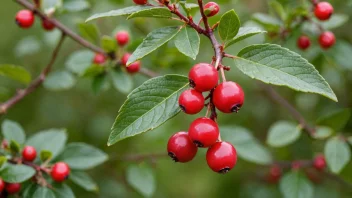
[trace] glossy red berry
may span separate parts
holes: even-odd
[[[226,173],[232,169],[236,164],[237,160],[237,153],[233,145],[227,142],[217,142],[209,148],[206,155],[206,158],[208,166],[215,172],[222,173]]]
[[[325,169],[326,165],[326,161],[324,156],[323,155],[319,155],[315,157],[313,162],[313,166],[318,170],[322,170]]]
[[[334,10],[333,7],[330,3],[326,2],[321,2],[317,4],[314,11],[315,16],[320,20],[328,20],[331,16],[332,15]]]
[[[32,161],[36,158],[37,154],[36,149],[32,146],[25,146],[23,149],[22,154],[22,158],[26,161]]]
[[[135,4],[139,5],[143,5],[147,4],[148,1],[146,0],[133,0]]]
[[[196,114],[200,112],[203,109],[205,100],[202,94],[202,93],[199,92],[193,89],[191,89],[183,91],[179,98],[179,105],[182,110],[186,113],[189,114]]]
[[[190,86],[192,87],[196,90],[200,92],[210,91],[212,89],[218,84],[218,73],[216,69],[211,65],[207,63],[200,63],[195,65],[190,69],[189,76]]]
[[[19,183],[6,183],[5,187],[5,191],[6,190],[8,194],[14,194],[19,192],[21,188],[21,184]]]
[[[195,146],[189,137],[189,136],[187,132],[179,132],[170,137],[167,147],[168,155],[176,162],[182,162],[182,163],[190,161],[194,158],[196,154],[198,149],[196,145]]]
[[[35,17],[32,11],[28,10],[22,10],[18,12],[16,16],[16,23],[22,28],[29,28],[34,24],[35,18]]]
[[[311,42],[309,38],[310,37],[304,36],[300,36],[297,41],[297,45],[300,49],[304,50],[310,47],[311,43]]]
[[[5,183],[1,177],[0,180],[0,193],[4,191],[3,190],[5,189]]]
[[[269,173],[269,177],[268,179],[270,183],[277,183],[280,179],[282,175],[282,171],[280,167],[278,165],[274,165],[270,168]]]
[[[45,30],[50,31],[54,29],[55,27],[55,25],[51,22],[48,20],[43,19],[42,22],[42,26]]]
[[[209,2],[205,4],[204,8],[204,12],[206,15],[206,16],[210,17],[215,15],[219,12],[219,8],[220,9],[218,4],[214,2]]]
[[[189,129],[189,136],[193,143],[197,145],[199,147],[208,147],[212,145],[217,141],[219,134],[219,129],[217,123],[216,123],[212,120],[208,118],[202,117],[204,118],[199,118],[193,121],[190,126]]]
[[[54,164],[53,168],[52,166],[51,175],[52,179],[57,182],[61,182],[68,178],[68,177],[70,173],[70,169],[68,165],[66,163],[62,162],[57,162],[59,163]]]
[[[120,46],[122,46],[126,45],[129,41],[129,33],[126,31],[120,31],[116,33],[115,38],[117,42]]]
[[[329,32],[324,32],[320,35],[319,40],[320,45],[323,49],[327,49],[331,47],[335,44],[336,40],[335,39],[335,35],[331,32],[327,31]]]
[[[96,54],[95,55],[93,61],[93,63],[98,64],[102,64],[106,61],[106,57],[102,54],[98,53]]]
[[[125,53],[121,59],[121,64],[125,66],[126,66],[126,70],[130,73],[132,74],[137,72],[139,71],[141,66],[141,62],[139,61],[137,61],[131,64],[127,67],[126,65],[128,60],[131,55],[132,54],[126,53]]]
[[[122,56],[121,60],[121,64],[123,65],[126,65],[128,60],[131,55],[130,53],[126,53]]]
[[[242,106],[244,102],[244,93],[242,89],[238,84],[234,82],[228,81],[229,82],[224,82],[217,86],[214,91],[212,100],[217,109],[225,113],[238,112]]]

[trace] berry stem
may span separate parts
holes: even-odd
[[[222,77],[222,81],[225,82],[226,82],[226,77],[224,72],[224,68],[221,64],[220,68],[220,72]]]

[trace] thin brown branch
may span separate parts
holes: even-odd
[[[57,57],[59,51],[63,43],[65,36],[65,34],[63,33],[57,45],[52,54],[52,56],[49,62],[38,77],[33,81],[32,82],[27,88],[17,91],[17,94],[5,102],[0,105],[0,115],[4,114],[8,111],[7,110],[20,101],[26,96],[31,93],[39,87],[43,82],[50,71]]]
[[[146,68],[141,68],[139,72],[144,75],[148,77],[153,78],[159,76],[159,74],[153,71]]]

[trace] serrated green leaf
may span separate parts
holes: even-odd
[[[255,137],[246,128],[235,126],[237,127],[223,126],[221,128],[221,133],[222,139],[223,139],[229,142],[234,145],[237,151],[238,156],[243,159],[251,162],[263,165],[271,164],[272,162],[272,157],[269,151],[255,139]]]
[[[282,24],[282,22],[278,20],[278,19],[267,14],[261,13],[256,13],[252,15],[252,20],[261,25],[266,29],[271,29],[269,30],[275,31],[279,30]]]
[[[38,187],[35,191],[33,195],[33,198],[56,198],[54,192],[50,189],[45,187],[39,186],[41,187]]]
[[[9,183],[20,183],[25,181],[30,178],[35,174],[35,170],[32,167],[24,165],[17,165],[7,164],[5,168],[0,171],[0,177],[5,181]]]
[[[314,189],[312,184],[301,172],[297,171],[291,171],[283,176],[283,177],[280,181],[279,187],[282,194],[284,198],[313,198],[314,194]]]
[[[327,114],[319,118],[318,117],[317,124],[320,125],[329,127],[337,131],[338,131],[344,128],[350,118],[351,114],[351,110],[349,109],[341,109],[336,111],[330,112]]]
[[[313,138],[318,139],[325,139],[329,137],[331,134],[332,136],[333,130],[331,128],[323,126],[317,126],[316,129],[315,133],[313,134],[312,135]]]
[[[326,158],[327,163],[330,169],[333,173],[339,173],[347,164],[350,161],[351,155],[349,147],[346,142],[345,142],[338,137],[334,137],[332,138],[331,138],[326,142],[324,150],[324,154]]]
[[[261,81],[268,84],[272,84],[282,86],[286,86],[292,89],[303,92],[316,93],[322,95],[335,101],[337,101],[336,95],[334,94],[329,85],[314,67],[305,59],[298,54],[278,45],[270,44],[263,44],[259,45],[252,45],[242,49],[234,60],[235,64],[242,72],[250,77]]]
[[[105,70],[104,66],[96,64],[92,64],[89,68],[88,67],[84,73],[83,73],[82,77],[94,77],[102,74],[106,71]]]
[[[126,179],[128,183],[128,184],[136,190],[145,197],[151,197],[154,193],[156,189],[156,183],[154,174],[151,168],[150,168],[145,165],[140,166],[136,165],[131,165],[127,168]]]
[[[281,147],[286,146],[292,143],[298,139],[300,137],[301,133],[302,127],[296,125],[296,124],[286,121],[279,121],[270,127],[267,138],[267,144],[273,147]]]
[[[101,38],[101,45],[104,50],[109,53],[109,52],[113,52],[116,51],[117,47],[117,43],[116,40],[109,36],[106,36],[106,35]]]
[[[4,120],[1,128],[2,130],[2,134],[6,140],[10,141],[13,140],[19,143],[19,144],[23,144],[24,143],[26,138],[25,133],[21,125],[16,122],[9,120]]]
[[[132,14],[136,12],[138,12],[144,10],[150,9],[153,6],[130,6],[132,7],[121,8],[123,9],[112,10],[108,12],[101,13],[95,14],[90,17],[86,20],[86,22],[100,18],[107,17],[123,16]]]
[[[95,24],[79,23],[78,25],[78,29],[81,36],[89,41],[94,42],[92,43],[97,43],[99,40],[99,34],[100,34],[98,29],[96,25]]]
[[[56,198],[75,198],[75,197],[74,193],[73,193],[71,188],[67,185],[63,183],[56,183],[56,182],[52,184]]]
[[[235,11],[233,10],[231,10],[222,15],[219,25],[218,29],[219,33],[220,36],[223,41],[226,42],[234,38],[237,34],[241,25],[240,21]]]
[[[63,8],[64,6],[64,9],[70,12],[76,12],[85,10],[91,7],[90,3],[88,1],[84,0],[74,0],[70,1],[64,1]]]
[[[174,43],[175,41],[175,45],[179,51],[185,55],[190,57],[195,60],[199,52],[200,40],[199,33],[192,28],[187,26],[183,28],[182,28],[175,38]]]
[[[60,160],[65,162],[73,169],[84,170],[92,168],[106,161],[108,158],[107,154],[102,151],[99,149],[87,144],[83,143],[69,143],[64,150],[58,158]]]
[[[41,150],[40,153],[40,158],[42,162],[46,162],[48,160],[52,159],[53,155],[51,151],[47,150]]]
[[[19,153],[20,151],[20,147],[19,143],[14,140],[11,140],[10,143],[10,150],[15,153]]]
[[[262,33],[266,33],[267,32],[260,29],[261,28],[253,27],[241,27],[239,30],[237,35],[232,39],[226,43],[225,48],[226,48],[238,42],[255,35]]]
[[[164,7],[151,7],[151,8],[138,11],[133,13],[126,18],[129,19],[130,19],[138,17],[144,17],[161,18],[171,18],[172,16],[172,14],[168,8]]]
[[[85,172],[79,171],[72,171],[70,174],[69,179],[74,183],[78,185],[84,189],[88,191],[98,192],[99,190],[97,185],[93,179],[87,174]]]
[[[53,159],[63,150],[67,139],[66,129],[50,129],[48,130],[41,131],[32,136],[27,140],[26,145],[29,145],[35,147],[38,153],[41,153],[42,150],[47,150],[52,152],[52,155]]]
[[[7,64],[4,64],[0,65],[0,75],[18,81],[22,83],[27,84],[31,81],[31,74],[24,68],[20,66],[18,66]]]
[[[46,89],[54,91],[59,91],[66,90],[71,88],[75,85],[76,81],[75,77],[69,72],[64,70],[62,71],[57,71],[49,74],[43,84]]]
[[[349,20],[349,16],[344,14],[333,14],[330,18],[329,20],[325,21],[321,21],[317,22],[320,23],[325,30],[330,30],[336,28],[337,28],[343,25]]]
[[[66,68],[70,70],[72,72],[79,75],[82,75],[87,68],[91,65],[94,55],[94,53],[88,50],[82,50],[74,52],[70,57],[69,57],[67,62],[66,63]]]
[[[126,138],[131,137],[156,128],[181,111],[178,105],[178,98],[182,91],[189,83],[187,77],[178,75],[164,75],[166,76],[156,77],[145,82],[140,86],[131,92],[127,97],[127,99],[120,109],[112,129],[108,142],[108,146],[113,144]]]
[[[133,81],[131,77],[131,76],[124,72],[120,71],[113,70],[109,72],[112,82],[112,84],[116,90],[120,91],[122,93],[127,94],[131,92],[133,88]]]
[[[177,26],[168,26],[170,27],[165,27],[157,29],[148,34],[147,36],[129,58],[127,65],[129,65],[134,62],[139,60],[154,51],[161,46],[173,38],[179,32],[181,28]]]

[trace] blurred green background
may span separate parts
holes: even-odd
[[[256,176],[266,172],[268,168],[239,159],[237,166],[226,175],[219,175],[209,169],[205,160],[205,150],[201,149],[193,161],[186,164],[175,163],[166,157],[136,161],[121,160],[120,156],[135,154],[166,152],[166,145],[169,137],[176,132],[187,130],[190,123],[197,117],[202,116],[205,112],[192,116],[180,114],[157,129],[123,141],[110,147],[106,146],[111,127],[119,109],[127,95],[118,92],[112,87],[96,95],[91,89],[91,79],[77,78],[73,88],[63,91],[52,91],[40,88],[13,107],[2,119],[10,119],[21,123],[28,134],[33,134],[43,129],[54,128],[68,128],[69,141],[87,142],[109,153],[111,160],[89,172],[101,188],[98,194],[87,192],[71,184],[77,197],[143,197],[128,185],[126,179],[126,170],[130,165],[151,166],[155,177],[155,191],[154,197],[281,197],[277,185],[267,184]],[[322,115],[344,108],[350,108],[352,103],[351,91],[352,81],[352,36],[351,32],[352,22],[348,21],[341,27],[334,29],[338,42],[334,48],[324,52],[318,47],[317,38],[313,36],[313,47],[306,52],[298,51],[295,46],[296,37],[300,35],[295,35],[285,43],[274,41],[300,53],[311,61],[329,83],[339,99],[338,104],[319,95],[298,93],[287,88],[275,88],[296,107],[312,125]],[[28,30],[22,30],[15,23],[14,16],[21,7],[13,1],[2,1],[0,8],[0,62],[24,66],[35,78],[47,63],[57,39],[58,32],[47,33],[42,30],[37,17],[35,26]],[[287,110],[270,99],[257,83],[232,67],[226,78],[240,83],[246,92],[246,102],[239,114],[219,115],[220,131],[223,126],[241,126],[249,129],[258,140],[264,144],[268,130],[273,123],[280,120],[293,120]],[[171,42],[142,60],[143,67],[149,68],[163,74],[174,73],[187,75],[189,68],[197,62],[210,62],[213,52],[208,40],[202,36],[199,57],[194,61],[179,53]],[[152,29],[176,23],[163,19],[139,18],[128,21],[121,16],[94,21],[99,27],[101,35],[112,35],[116,29],[126,29],[132,33],[132,42],[128,49],[133,50]],[[294,144],[280,149],[270,148],[275,160],[311,159],[315,154],[323,151],[324,141],[312,140],[304,134]],[[57,18],[77,32],[77,23],[82,22],[94,13],[107,11],[132,5],[132,1],[114,0],[89,1],[92,7],[83,11],[57,13]],[[241,20],[242,24],[251,25],[250,19],[252,14],[258,12],[268,13],[268,1],[260,0],[218,0],[222,13],[231,8],[235,9]],[[315,185],[315,197],[351,197],[350,190],[335,182],[327,179]],[[62,71],[69,56],[75,51],[83,48],[69,38],[67,38],[54,66],[54,71]],[[0,101],[4,101],[23,85],[0,76]],[[336,12],[352,16],[352,1],[335,0],[331,2]],[[265,36],[256,36],[229,48],[226,53],[235,54],[246,45],[265,42]],[[341,175],[352,182],[352,171],[350,163]],[[138,74],[133,76],[135,87],[148,79]],[[350,121],[341,132],[351,136],[352,122]],[[281,2],[294,5],[298,2],[286,0]],[[211,24],[220,19],[220,15],[211,19]],[[225,64],[231,66],[231,61],[226,59]]]

